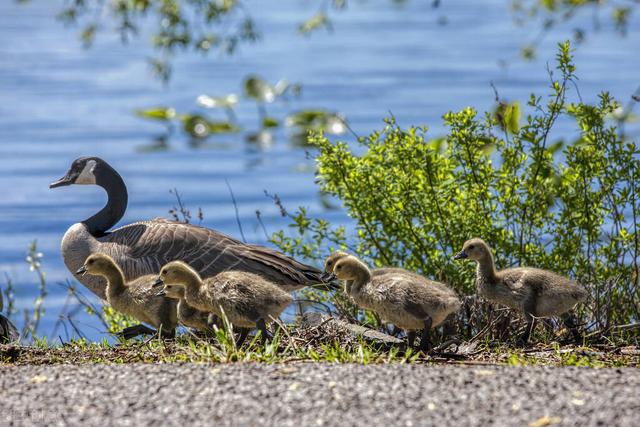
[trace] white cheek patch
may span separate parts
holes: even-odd
[[[75,181],[75,184],[87,185],[91,185],[96,184],[96,179],[94,174],[94,170],[96,165],[96,160],[91,160],[87,162],[87,163],[81,173]]]

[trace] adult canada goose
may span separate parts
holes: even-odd
[[[134,223],[109,231],[124,215],[127,205],[127,189],[121,176],[105,161],[97,157],[82,157],[73,161],[65,176],[50,184],[50,188],[72,185],[98,185],[106,190],[108,197],[107,205],[93,216],[70,227],[62,239],[61,249],[65,264],[71,272],[75,272],[89,255],[96,253],[107,253],[121,266],[127,281],[146,274],[157,274],[161,266],[173,260],[184,260],[206,278],[230,269],[258,274],[275,283],[288,292],[302,287],[322,283],[320,270],[301,263],[279,252],[262,246],[244,243],[214,230],[191,224],[186,224],[159,218]],[[100,298],[105,299],[105,282],[101,277],[85,276],[78,279]]]
[[[202,280],[198,273],[183,261],[173,261],[162,267],[155,285],[179,285],[185,288],[185,299],[188,304],[199,310],[213,313],[220,317],[225,314],[232,325],[242,328],[238,344],[241,345],[250,330],[257,327],[262,333],[262,338],[265,342],[271,336],[265,325],[278,317],[293,300],[292,296],[274,284],[255,274],[237,271],[228,271],[220,273],[215,276]]]
[[[353,255],[337,257],[333,266],[333,273],[338,279],[351,281],[350,287],[347,287],[348,293],[358,306],[378,313],[382,318],[407,331],[408,344],[413,345],[417,330],[422,330],[420,349],[426,351],[431,348],[430,335],[430,330],[443,322],[449,314],[456,312],[460,306],[460,302],[455,292],[442,283],[431,281],[418,274],[399,268],[380,269],[375,276],[364,263]]]
[[[476,275],[476,285],[480,294],[489,300],[517,310],[523,314],[527,320],[527,328],[518,340],[519,345],[525,345],[528,341],[537,317],[551,317],[563,315],[588,296],[586,290],[570,279],[549,271],[527,267],[518,267],[497,271],[492,253],[487,243],[478,238],[473,238],[464,243],[463,249],[453,258],[474,260],[477,264]],[[566,315],[564,319],[566,325],[577,337],[578,333],[572,316]]]
[[[20,334],[15,326],[8,318],[1,314],[3,307],[3,295],[0,289],[0,344],[4,344],[14,342],[19,340]]]
[[[203,311],[201,311],[189,305],[185,300],[185,288],[182,286],[168,284],[164,286],[164,290],[160,294],[178,301],[177,306],[177,312],[178,322],[187,327],[195,329],[201,332],[210,333],[213,331],[213,322],[210,321],[210,313]],[[154,282],[157,280],[154,277]]]
[[[133,317],[140,321],[151,325],[160,330],[163,336],[170,338],[174,336],[177,323],[176,301],[159,295],[153,287],[156,278],[155,274],[142,276],[126,283],[123,272],[112,258],[105,254],[93,254],[88,257],[83,266],[78,269],[76,273],[80,275],[97,275],[102,277],[107,281],[106,292],[107,302],[116,310],[122,313]],[[138,328],[134,327],[123,330],[122,336],[128,339],[145,332],[156,332],[142,326]]]

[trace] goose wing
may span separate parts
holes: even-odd
[[[165,263],[176,260],[181,260],[186,262],[204,277],[210,277],[224,271],[237,270],[258,274],[282,286],[294,289],[313,284],[321,283],[321,271],[310,266],[303,264],[272,249],[257,245],[246,244],[224,234],[208,228],[161,219],[155,219],[128,225],[114,230],[100,239],[102,252],[107,253],[116,259],[124,271],[127,278],[134,278],[140,275],[157,273]]]

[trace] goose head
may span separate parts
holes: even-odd
[[[76,274],[81,275],[87,274],[94,275],[101,275],[106,272],[110,271],[117,267],[117,265],[113,259],[109,256],[105,254],[100,253],[96,253],[89,256],[85,261],[82,267],[79,268],[76,272]]]
[[[486,242],[479,238],[474,238],[465,242],[462,249],[459,253],[455,255],[454,259],[468,259],[477,261],[483,259],[491,255],[489,247]]]
[[[345,257],[350,255],[346,253],[341,251],[336,251],[325,259],[324,266],[324,273],[321,277],[322,281],[329,282],[336,279],[336,277],[333,273],[334,266],[338,260]]]
[[[182,287],[194,281],[194,279],[199,279],[199,274],[186,263],[182,261],[173,261],[162,267],[158,278],[154,284],[154,286],[169,285],[176,285]]]
[[[173,284],[164,284],[162,290],[156,295],[161,296],[165,296],[172,299],[180,300],[185,297],[185,290],[184,286]]]
[[[325,272],[329,273],[333,272],[333,268],[336,262],[340,259],[349,255],[348,253],[340,251],[337,251],[325,259],[324,266],[324,268]]]
[[[49,185],[49,188],[54,188],[76,184],[81,185],[91,185],[100,184],[100,179],[107,173],[114,170],[105,161],[98,157],[81,157],[74,160],[66,174],[58,180],[53,182]]]
[[[368,267],[353,255],[349,255],[339,258],[335,263],[333,269],[333,273],[335,277],[341,280],[356,280],[362,277],[363,273],[368,273]]]

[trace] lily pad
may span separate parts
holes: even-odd
[[[252,75],[245,79],[244,86],[244,91],[246,96],[260,102],[270,103],[274,101],[277,95],[275,88],[267,82],[259,77],[254,75]]]

